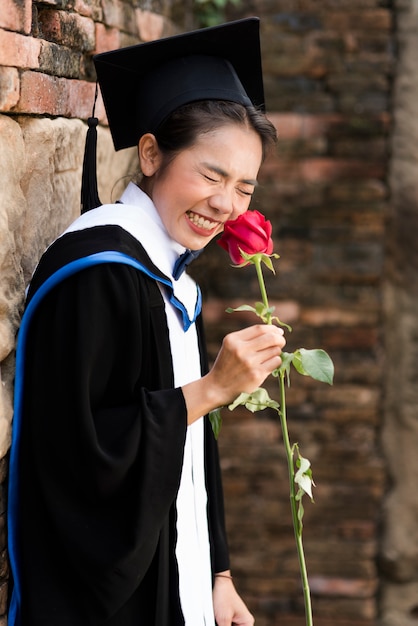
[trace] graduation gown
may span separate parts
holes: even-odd
[[[92,264],[83,264],[63,277],[36,302],[25,332],[18,369],[16,430],[11,451],[10,556],[15,588],[10,626],[176,626],[184,623],[179,597],[178,573],[175,555],[176,531],[176,495],[179,486],[188,415],[182,391],[174,388],[169,336],[163,300],[156,281],[168,280],[151,261],[140,243],[125,229],[111,224],[64,235],[48,249],[34,275],[28,295],[28,310],[52,275],[80,259],[96,259]],[[217,444],[205,417],[205,461],[209,535],[213,572],[229,569]],[[196,318],[203,374],[207,369],[201,315]]]

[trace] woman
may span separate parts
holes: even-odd
[[[212,56],[213,51],[225,53],[222,42],[251,37],[259,52],[257,21],[246,20],[101,56],[111,67],[143,53],[160,57],[150,76],[136,80],[135,97],[124,98],[117,90],[116,107],[136,105],[132,117],[114,113],[115,83],[107,80],[97,58],[98,75],[116,148],[137,142],[142,179],[139,185],[130,184],[116,205],[104,205],[81,216],[44,254],[31,283],[20,339],[14,442],[11,461],[10,504],[10,555],[15,587],[9,618],[10,626],[212,626],[251,625],[254,620],[235,590],[229,568],[217,447],[206,416],[211,410],[231,402],[240,392],[255,390],[280,363],[280,354],[285,342],[280,328],[258,325],[227,335],[213,367],[207,372],[198,287],[183,269],[182,254],[203,249],[223,228],[223,224],[248,210],[264,153],[276,136],[273,127],[251,102],[229,58]]]

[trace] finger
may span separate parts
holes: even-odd
[[[235,335],[245,341],[254,339],[263,335],[274,336],[283,338],[284,334],[283,329],[279,327],[274,325],[260,324],[255,324],[230,334]]]
[[[262,334],[261,335],[247,342],[247,346],[257,352],[271,351],[275,354],[280,354],[286,342],[282,334]]]

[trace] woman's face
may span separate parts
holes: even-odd
[[[255,131],[240,125],[228,124],[208,133],[200,135],[193,146],[182,151],[171,161],[161,169],[162,156],[159,150],[155,164],[155,170],[148,183],[146,190],[153,200],[162,221],[171,238],[187,248],[194,250],[203,248],[218,234],[222,232],[224,222],[236,218],[248,209],[262,159],[262,146],[260,138]]]

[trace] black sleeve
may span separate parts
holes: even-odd
[[[44,563],[36,567],[47,579],[50,574],[76,586],[91,603],[106,607],[104,613],[111,614],[137,587],[152,561],[162,527],[166,522],[179,485],[187,423],[186,407],[181,389],[174,389],[166,323],[163,307],[151,309],[147,279],[134,269],[118,264],[107,264],[84,270],[61,283],[40,304],[32,322],[25,363],[24,415],[22,437],[22,506],[31,516],[23,524],[23,562],[41,553]]]

